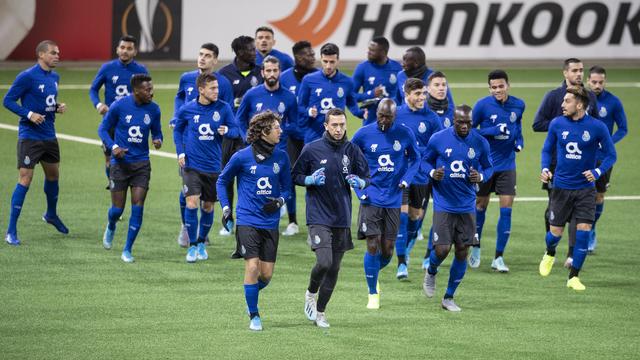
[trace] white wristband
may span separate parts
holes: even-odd
[[[115,144],[112,146],[112,150],[114,150],[119,147],[117,144]]]
[[[178,159],[181,159],[185,157],[185,153],[182,153],[178,155]]]
[[[99,110],[100,108],[103,104],[104,103],[99,103],[96,105],[96,109]]]
[[[32,110],[31,112],[30,110],[27,116],[28,119],[31,120],[31,117],[33,114]]]
[[[482,173],[478,174],[480,175],[480,182],[483,182],[484,177]]]
[[[433,177],[433,175],[435,171],[435,169],[433,169],[429,172],[429,175],[432,179]]]
[[[598,176],[601,176],[601,170],[599,168],[595,168],[595,172],[597,172]]]

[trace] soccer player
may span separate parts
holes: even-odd
[[[454,301],[454,294],[466,271],[468,247],[478,242],[475,232],[475,221],[476,185],[491,178],[493,171],[488,141],[472,128],[471,108],[465,104],[455,108],[454,126],[433,135],[427,146],[426,154],[422,159],[420,171],[428,174],[432,180],[434,205],[433,226],[433,243],[434,249],[430,254],[429,264],[424,278],[423,289],[426,296],[430,298],[434,296],[436,287],[436,277],[439,265],[444,261],[451,249],[452,243],[455,247],[455,255],[451,265],[448,285],[441,304],[443,309],[454,312],[462,311]]]
[[[44,186],[47,202],[47,210],[42,219],[52,225],[62,234],[68,234],[69,230],[60,219],[57,213],[57,206],[59,190],[59,170],[60,154],[54,125],[56,112],[61,114],[66,111],[66,104],[57,102],[59,76],[53,69],[58,65],[60,53],[58,46],[54,41],[44,40],[38,44],[35,50],[38,62],[30,68],[21,72],[17,77],[5,96],[2,104],[9,110],[20,117],[19,121],[17,163],[19,178],[12,195],[9,222],[5,240],[8,244],[16,246],[21,245],[17,232],[17,222],[28,190],[32,180],[35,166],[40,162],[45,176]]]
[[[294,66],[294,62],[290,55],[273,48],[276,42],[273,29],[270,27],[262,26],[257,28],[255,33],[256,51],[256,65],[261,66],[264,59],[268,56],[275,56],[280,62],[281,71],[284,71]]]
[[[247,134],[247,141],[251,145],[235,153],[223,170],[216,185],[223,214],[223,226],[228,226],[231,212],[227,186],[234,177],[238,178],[238,193],[236,238],[239,252],[245,260],[244,291],[250,319],[249,329],[258,331],[263,329],[258,307],[259,291],[268,285],[271,280],[276,259],[279,234],[278,230],[279,212],[289,194],[291,187],[290,164],[286,152],[276,149],[282,132],[277,115],[268,111],[255,115],[250,122]]]
[[[137,53],[137,40],[134,36],[126,35],[121,37],[116,50],[117,58],[102,65],[92,83],[89,92],[90,99],[99,114],[104,116],[113,102],[131,94],[130,81],[132,76],[136,74],[149,74],[145,66],[136,62],[134,59]],[[112,150],[103,145],[103,150],[105,157],[105,174],[109,180],[111,151]],[[104,86],[104,103],[100,101],[99,93],[101,86]],[[107,185],[107,189],[111,188]]]
[[[199,95],[197,101],[192,101],[184,105],[178,112],[173,135],[180,168],[183,169],[183,188],[186,198],[185,223],[190,243],[185,260],[190,263],[208,259],[205,240],[212,226],[213,220],[214,202],[217,201],[216,182],[221,170],[221,145],[223,137],[238,137],[240,133],[229,104],[218,100],[218,78],[214,73],[203,72],[198,76],[196,84]],[[201,209],[201,214],[199,228],[197,212],[199,205]]]
[[[322,70],[308,75],[303,78],[298,96],[299,113],[302,125],[306,126],[305,143],[309,143],[321,137],[324,132],[324,116],[331,108],[339,108],[343,110],[348,106],[353,115],[361,118],[365,117],[365,112],[359,109],[354,94],[354,87],[352,79],[338,70],[339,60],[339,47],[332,43],[326,43],[320,49]]]
[[[183,73],[180,78],[178,90],[174,100],[174,116],[170,122],[170,126],[174,128],[178,112],[183,105],[192,101],[199,97],[198,87],[196,83],[197,77],[203,73],[214,73],[214,68],[218,61],[219,49],[214,43],[205,43],[200,48],[197,60],[197,69],[195,70]],[[181,188],[179,195],[179,199],[181,220],[181,230],[177,239],[178,243],[181,247],[188,247],[190,243],[187,229],[185,225],[185,215],[186,201],[184,193]],[[230,104],[233,104],[233,93],[230,82],[218,73],[216,77],[218,84],[218,94],[217,98]],[[179,173],[182,178],[183,168],[179,168]],[[200,217],[207,216],[203,211]]]
[[[243,133],[246,133],[250,120],[255,114],[269,110],[273,112],[279,116],[283,133],[277,146],[278,150],[287,151],[288,135],[291,130],[297,128],[298,116],[297,100],[295,95],[280,84],[280,62],[276,57],[269,55],[264,60],[262,64],[262,76],[264,79],[264,83],[248,90],[243,98],[236,115],[237,122]],[[290,223],[283,234],[293,235],[297,234],[299,230],[295,216],[295,205],[292,219],[290,215]]]
[[[131,79],[132,94],[125,97],[113,103],[99,127],[98,134],[106,146],[112,151],[110,179],[112,205],[108,212],[108,223],[103,236],[103,247],[107,250],[111,249],[117,222],[124,211],[127,189],[130,188],[131,196],[131,216],[129,222],[127,238],[121,257],[124,262],[133,263],[132,248],[142,224],[145,198],[148,190],[151,172],[149,157],[149,133],[151,132],[154,149],[161,149],[163,139],[161,128],[160,109],[158,105],[152,101],[154,93],[151,77],[145,74],[136,74]],[[110,131],[114,131],[114,137],[110,136]]]
[[[522,117],[525,110],[525,104],[523,100],[509,94],[510,87],[507,73],[502,70],[494,70],[488,74],[488,82],[490,95],[481,99],[475,104],[472,114],[472,128],[479,128],[478,132],[486,138],[489,144],[494,168],[494,175],[481,184],[477,193],[476,208],[476,231],[480,243],[486,214],[490,198],[490,193],[494,192],[498,195],[500,204],[500,212],[496,230],[497,234],[495,255],[491,265],[492,269],[501,272],[508,272],[509,268],[504,263],[503,254],[509,239],[511,231],[511,218],[513,202],[516,192],[516,152],[520,152],[524,146],[524,142],[522,134]],[[480,266],[480,244],[472,246],[468,264],[472,269]]]
[[[431,190],[428,177],[418,171],[408,189],[403,192],[398,235],[395,244],[396,252],[398,259],[398,265],[396,277],[401,280],[408,277],[407,259],[411,245],[416,240],[418,227],[425,215]],[[405,102],[397,111],[397,121],[412,130],[417,142],[417,146],[420,153],[420,159],[425,153],[427,144],[432,135],[442,129],[442,125],[438,116],[425,105],[427,93],[425,84],[421,79],[411,78],[405,82],[404,91]]]
[[[227,78],[227,80],[231,83],[234,97],[232,108],[235,113],[239,108],[242,98],[249,89],[262,83],[263,79],[261,75],[261,67],[256,65],[256,46],[253,38],[248,36],[239,36],[233,40],[231,46],[235,56],[232,62],[220,69],[219,73]],[[242,138],[231,139],[225,137],[222,144],[222,166],[224,167],[234,153],[245,146]],[[233,182],[230,182],[227,190],[231,204],[230,209],[233,209],[233,197],[234,191]],[[218,234],[225,236],[231,235],[226,229],[222,228]],[[233,216],[232,212],[229,221],[233,221]],[[239,258],[238,254],[233,253],[235,258]],[[233,226],[230,226],[228,230],[233,231]]]
[[[396,99],[398,90],[397,77],[397,73],[401,71],[402,67],[399,62],[388,58],[389,42],[385,37],[376,37],[368,44],[367,60],[357,65],[352,77],[354,85],[354,89],[356,100],[370,105],[364,106],[367,110],[368,115],[363,124],[365,125],[376,122],[376,110],[379,100],[385,97]]]
[[[426,82],[428,94],[427,101],[428,107],[439,116],[444,128],[448,128],[452,126],[452,121],[454,117],[455,104],[453,102],[450,95],[447,78],[445,74],[439,71],[433,71],[428,77]]]
[[[576,58],[567,58],[563,64],[563,74],[564,80],[559,87],[546,93],[535,115],[532,127],[535,132],[547,132],[551,121],[555,118],[563,115],[562,105],[567,87],[574,86],[583,86],[582,82],[584,69],[582,61]],[[576,239],[576,226],[575,217],[571,217],[569,228],[569,244],[567,258],[565,262],[565,267],[570,268],[571,264],[573,260],[571,256]],[[593,117],[598,118],[596,107],[596,99],[594,93],[588,92],[591,106],[587,107],[586,112]],[[545,226],[547,233],[549,230],[549,206],[548,204],[544,214],[545,220]],[[549,198],[551,195],[551,182],[543,183],[541,188],[546,191]],[[555,164],[556,156],[551,156],[550,172],[555,172]]]
[[[297,97],[302,79],[308,74],[318,71],[315,67],[315,53],[311,45],[308,41],[299,41],[294,44],[291,51],[294,54],[295,66],[281,73],[280,81],[281,86],[289,90]],[[305,127],[302,126],[300,118],[302,114],[298,113],[298,121],[291,123],[288,131],[287,148],[288,155],[292,166],[298,158],[304,145]],[[289,223],[286,229],[282,234],[284,236],[291,236],[299,233],[299,227],[297,223],[296,208],[296,197],[295,184],[293,184],[291,195],[286,203],[286,207],[289,218]]]
[[[396,102],[401,105],[404,101],[404,89],[403,91],[404,84],[408,78],[418,78],[427,84],[430,76],[435,70],[426,66],[426,57],[424,51],[419,47],[411,47],[405,51],[402,60],[402,70],[397,74],[398,88]],[[453,97],[448,87],[445,90],[448,103],[453,104]]]
[[[325,117],[325,132],[322,138],[306,145],[292,170],[292,179],[298,186],[306,186],[306,212],[309,244],[316,257],[316,262],[311,272],[309,284],[305,296],[305,313],[308,319],[315,322],[317,326],[324,328],[330,327],[325,315],[325,310],[337,282],[341,261],[345,252],[353,248],[351,233],[351,217],[352,207],[350,186],[361,190],[365,188],[369,180],[369,169],[365,158],[360,149],[349,141],[346,134],[347,127],[346,116],[342,110],[336,108],[329,110]]]
[[[377,110],[377,122],[360,128],[354,135],[352,143],[359,147],[365,156],[370,170],[371,182],[364,190],[356,192],[361,200],[358,218],[358,239],[366,239],[367,249],[364,255],[364,269],[369,292],[367,309],[380,309],[380,295],[378,287],[378,273],[392,260],[394,244],[398,233],[399,219],[403,190],[411,184],[419,165],[419,152],[413,132],[407,127],[396,122],[396,105],[393,100],[386,98],[380,101]]]
[[[627,135],[627,118],[622,104],[618,97],[606,90],[606,70],[600,66],[593,66],[589,71],[588,83],[591,90],[597,97],[597,105],[596,109],[601,120],[605,122],[614,143],[615,145]],[[592,228],[592,232],[589,243],[588,249],[589,253],[594,251],[597,243],[595,228],[598,220],[602,214],[604,209],[605,194],[608,188],[613,167],[596,180],[596,204],[595,219]],[[598,167],[604,158],[602,151],[597,151]],[[614,124],[617,129],[614,134]]]
[[[554,264],[556,248],[560,240],[566,223],[574,216],[577,224],[576,241],[572,256],[573,260],[570,269],[567,287],[582,292],[585,288],[578,276],[586,258],[590,233],[595,218],[596,200],[595,182],[609,170],[616,160],[616,152],[608,129],[605,123],[588,115],[586,110],[590,102],[587,91],[582,87],[568,87],[562,105],[564,115],[553,119],[549,126],[547,137],[544,143],[541,158],[541,173],[540,178],[542,182],[553,182],[549,206],[550,231],[546,235],[546,251],[539,266],[540,275],[548,277]],[[596,165],[597,152],[600,147],[604,155],[601,165]],[[553,174],[550,169],[553,154],[555,148],[556,170]]]

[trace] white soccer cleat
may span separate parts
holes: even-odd
[[[496,271],[503,273],[505,273],[509,272],[509,268],[505,265],[504,260],[502,256],[496,258],[492,261],[491,268]]]
[[[188,233],[187,228],[183,223],[181,227],[181,228],[177,241],[180,247],[185,248],[189,247],[190,241]]]
[[[315,322],[316,325],[321,328],[325,328],[325,329],[330,327],[330,325],[327,320],[324,312],[318,312],[317,315]]]
[[[441,304],[443,309],[453,312],[460,312],[461,308],[454,302],[453,298],[446,298],[444,299],[443,299]]]
[[[429,272],[425,270],[425,275],[423,281],[423,291],[425,295],[429,298],[433,297],[435,293],[436,287],[436,275],[429,274]]]
[[[477,246],[473,246],[472,248],[471,246],[471,251],[470,255],[468,259],[468,263],[471,268],[477,268],[480,266],[481,256],[480,258],[481,253],[481,249]]]
[[[317,294],[318,293],[314,294],[311,293],[307,290],[305,294],[305,300],[304,311],[306,316],[308,320],[313,321],[317,320]]]
[[[231,234],[232,233],[224,228],[221,228],[219,232],[219,235],[222,236],[230,236]]]
[[[295,235],[299,233],[299,226],[295,223],[289,223],[285,231],[283,232],[282,233],[283,236],[291,236]]]

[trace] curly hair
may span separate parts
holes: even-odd
[[[267,111],[254,115],[250,121],[248,130],[247,131],[247,143],[252,143],[260,139],[263,134],[269,134],[272,129],[273,123],[281,121],[281,119],[279,115],[271,111]]]

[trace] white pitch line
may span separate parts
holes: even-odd
[[[513,83],[509,86],[513,88],[546,88],[550,89],[558,87],[561,81],[556,82],[540,83]],[[481,88],[483,89],[488,87],[487,83],[449,83],[450,87],[453,89],[472,89]],[[640,88],[640,82],[608,82],[606,87],[613,88]],[[91,86],[88,84],[61,84],[58,89],[65,90],[88,90]],[[178,90],[178,84],[169,83],[171,84],[154,84],[154,88],[158,90]],[[0,84],[0,90],[8,90],[11,85],[9,84]]]
[[[57,133],[57,138],[60,139],[97,146],[101,146],[102,142],[98,140],[66,134]],[[614,201],[635,201],[640,200],[640,195],[631,195],[629,196],[606,196],[607,201],[613,200]],[[548,197],[516,197],[514,201],[521,202],[544,202],[548,201]],[[167,158],[176,159],[176,155],[171,153],[154,150],[150,150],[150,154],[153,155]],[[18,126],[0,123],[0,129],[15,131],[18,131]],[[498,198],[495,197],[490,199],[491,202],[499,202]]]

